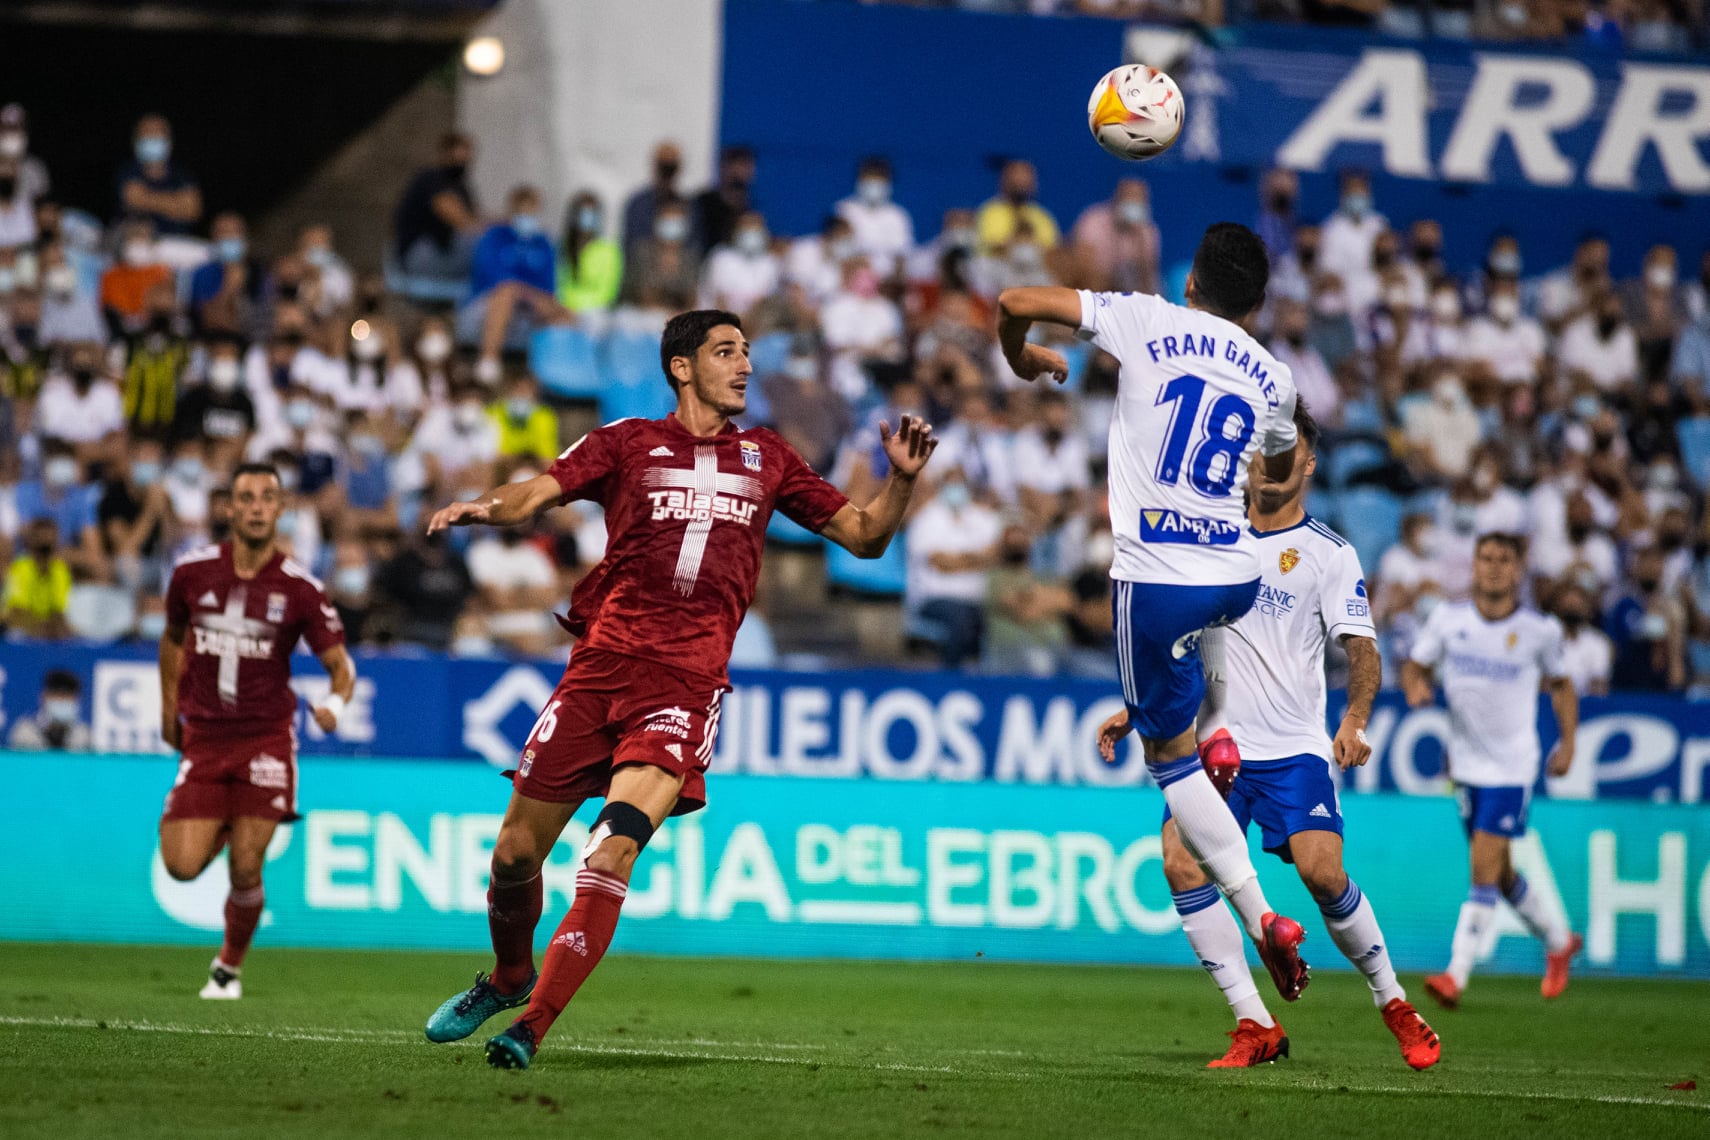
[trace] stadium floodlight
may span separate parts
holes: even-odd
[[[463,54],[463,64],[470,73],[484,78],[494,76],[502,70],[505,62],[505,48],[501,40],[494,36],[481,36],[470,40],[466,45]]]

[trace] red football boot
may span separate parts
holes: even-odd
[[[1558,997],[1567,985],[1571,960],[1580,952],[1584,943],[1581,935],[1572,933],[1567,947],[1558,952],[1548,952],[1546,958],[1546,971],[1541,983],[1540,991],[1543,998],[1550,999]]]
[[[1212,736],[1199,744],[1198,755],[1207,774],[1221,796],[1227,799],[1241,763],[1240,753],[1236,742],[1227,729],[1218,729]]]
[[[1255,1020],[1243,1018],[1239,1022],[1236,1030],[1230,1032],[1231,1044],[1225,1056],[1208,1062],[1207,1068],[1251,1067],[1272,1062],[1289,1055],[1289,1039],[1279,1023],[1263,1028]]]
[[[1439,1006],[1447,1010],[1457,1010],[1461,994],[1461,988],[1449,974],[1443,973],[1426,977],[1424,985],[1427,992]]]
[[[1304,929],[1294,920],[1268,911],[1261,919],[1263,934],[1257,945],[1261,959],[1266,966],[1281,996],[1287,1001],[1296,1001],[1311,980],[1309,966],[1300,956],[1298,949],[1306,936]]]
[[[1380,1011],[1385,1024],[1398,1041],[1404,1061],[1414,1070],[1423,1070],[1436,1064],[1440,1057],[1441,1050],[1438,1036],[1409,1002],[1402,998],[1395,998]]]

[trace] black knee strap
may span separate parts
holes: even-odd
[[[608,830],[608,834],[630,838],[641,848],[645,847],[656,830],[647,814],[629,803],[618,801],[608,801],[595,820],[592,834],[597,835],[603,824]]]

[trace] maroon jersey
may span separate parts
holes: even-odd
[[[728,427],[715,437],[697,438],[672,415],[659,420],[623,419],[590,433],[571,446],[549,470],[563,491],[562,503],[584,498],[603,505],[608,536],[606,555],[575,588],[567,626],[586,646],[663,663],[674,668],[725,680],[733,639],[756,590],[766,528],[774,509],[816,534],[848,500],[815,472],[782,438],[769,430]]]
[[[169,627],[186,629],[185,659],[177,693],[180,718],[197,723],[215,722],[238,733],[291,722],[297,699],[290,686],[290,655],[301,637],[317,655],[343,642],[342,624],[318,581],[294,560],[277,552],[252,579],[241,578],[235,573],[230,543],[196,549],[177,560],[167,589],[166,612]]]

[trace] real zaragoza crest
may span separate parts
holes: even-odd
[[[1291,572],[1300,561],[1300,554],[1296,548],[1290,547],[1279,554],[1279,566],[1283,575]]]

